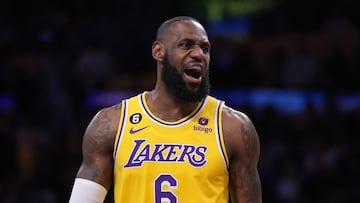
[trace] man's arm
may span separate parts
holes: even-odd
[[[96,114],[88,126],[84,134],[82,146],[83,160],[76,177],[70,200],[70,202],[78,202],[71,200],[79,199],[79,195],[84,196],[83,194],[93,192],[94,196],[93,199],[102,199],[95,202],[101,202],[109,189],[111,188],[113,177],[113,146],[118,125],[121,106],[120,104],[112,107],[103,109]],[[81,199],[84,203],[88,199]],[[92,190],[90,191],[83,191],[85,190]]]
[[[254,126],[250,119],[244,114],[225,106],[223,114],[223,129],[225,142],[229,158],[229,179],[231,199],[231,203],[262,203],[261,184],[257,167],[260,154],[260,144],[258,135]]]

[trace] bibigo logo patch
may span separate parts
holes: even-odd
[[[214,130],[212,128],[206,127],[204,126],[208,125],[209,119],[207,118],[202,117],[198,119],[198,124],[200,125],[194,125],[194,131],[203,131],[205,133],[210,133]]]

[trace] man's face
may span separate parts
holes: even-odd
[[[163,67],[161,77],[166,86],[166,90],[172,95],[183,101],[196,102],[200,101],[208,95],[210,88],[209,75],[209,71],[207,70],[201,81],[199,85],[186,82],[183,78],[181,73],[179,73],[177,68],[170,63],[168,55],[166,54],[163,61]]]
[[[165,49],[165,55],[162,62],[163,67],[161,75],[162,79],[167,86],[167,91],[171,94],[178,97],[180,99],[186,101],[192,101],[194,102],[199,101],[205,97],[209,92],[210,87],[209,78],[210,45],[207,34],[203,27],[199,23],[192,21],[180,21],[172,24],[167,35],[164,36],[163,41]]]

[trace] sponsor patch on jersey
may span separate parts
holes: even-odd
[[[204,127],[199,125],[197,127],[195,124],[193,130],[196,131],[201,131],[205,133],[210,133],[214,130],[213,129],[208,127]]]
[[[214,130],[211,128],[205,126],[208,125],[209,121],[209,119],[204,117],[202,117],[198,119],[198,124],[200,125],[194,125],[193,130],[196,131],[201,131],[205,133],[210,133]]]
[[[206,126],[208,123],[209,119],[204,117],[202,117],[198,119],[198,124],[204,126]]]

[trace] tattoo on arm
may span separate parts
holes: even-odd
[[[240,155],[242,161],[237,166],[234,170],[235,182],[237,183],[236,190],[242,194],[240,194],[241,198],[240,199],[249,203],[257,203],[261,202],[261,185],[257,167],[259,156],[260,151],[259,146],[259,140],[258,135],[255,128],[250,119],[245,116],[241,116],[242,121],[240,125],[242,144],[242,150],[243,155]]]
[[[100,146],[104,143],[106,143],[107,137],[110,131],[110,125],[109,127],[110,118],[106,115],[108,114],[99,114],[96,119],[92,122],[91,123],[86,131],[87,131],[87,135],[89,135],[87,141],[89,141],[88,143],[87,150],[86,152],[91,154],[92,153],[97,150],[99,146]]]
[[[109,170],[111,166],[112,151],[112,145],[114,137],[114,128],[112,125],[112,120],[110,114],[107,109],[106,112],[99,112],[94,118],[91,122],[86,130],[83,143],[83,163],[85,167],[79,175],[84,176],[93,180],[98,180],[108,176]]]

